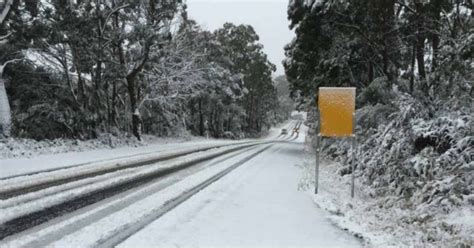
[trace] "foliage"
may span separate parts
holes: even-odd
[[[329,0],[291,0],[288,10],[288,15],[297,36],[286,48],[285,70],[293,92],[300,102],[307,104],[315,101],[314,94],[319,86],[348,86],[357,87],[357,137],[358,143],[356,176],[362,183],[363,191],[384,202],[384,206],[415,209],[423,209],[424,214],[447,214],[460,207],[472,207],[473,163],[472,150],[474,138],[472,130],[474,113],[472,108],[474,73],[473,61],[474,15],[472,1],[451,1],[447,0],[423,1],[359,0],[355,1]],[[331,159],[342,162],[343,166],[338,170],[341,177],[351,173],[349,146],[344,140],[325,140],[323,144],[324,154]],[[314,109],[308,114],[309,122],[316,122],[317,114]],[[310,135],[316,135],[317,125],[311,125]]]
[[[13,113],[14,135],[38,139],[51,139],[60,137],[95,138],[104,132],[113,133],[127,132],[141,139],[142,133],[164,136],[179,136],[190,132],[197,135],[205,136],[239,138],[250,135],[258,135],[277,121],[282,121],[279,113],[286,110],[279,109],[275,87],[270,74],[276,69],[268,60],[258,41],[258,36],[251,26],[227,24],[213,33],[203,30],[193,21],[187,18],[185,3],[167,0],[139,1],[121,0],[117,1],[30,1],[26,4],[20,1],[7,24],[14,38],[7,41],[0,49],[0,60],[11,59],[11,47],[15,47],[16,56],[23,56],[23,62],[8,67],[4,75],[8,82],[7,90]]]

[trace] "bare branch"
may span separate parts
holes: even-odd
[[[120,10],[125,8],[129,6],[129,4],[126,4],[119,6],[112,10],[107,16],[102,27],[101,28],[101,32],[99,33],[103,33],[109,20],[112,16],[114,14]]]
[[[417,11],[405,4],[404,1],[396,1],[396,4],[398,4],[406,9],[410,12],[415,13],[413,14],[417,14]]]
[[[8,37],[12,35],[12,33],[10,32],[5,35],[3,36],[0,36],[0,41],[6,40]]]

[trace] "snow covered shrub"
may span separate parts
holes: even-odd
[[[363,107],[357,111],[356,115],[356,119],[359,126],[364,128],[364,130],[377,129],[378,126],[387,122],[390,114],[394,112],[395,108],[393,106],[378,103],[374,105],[368,105]]]
[[[156,138],[149,136],[144,136],[144,141],[139,141],[135,138],[129,135],[122,134],[118,135],[103,133],[96,139],[87,140],[71,139],[54,139],[38,141],[33,139],[15,138],[11,138],[3,140],[0,140],[0,159],[24,157],[32,157],[44,154],[52,154],[68,152],[78,152],[97,149],[103,149],[127,146],[128,147],[137,147],[146,145],[154,141]]]
[[[460,111],[448,113],[444,112],[438,112],[433,116],[432,110],[410,95],[398,91],[394,88],[392,94],[398,96],[389,104],[367,105],[357,110],[357,115],[359,146],[357,153],[357,167],[356,174],[367,187],[369,194],[373,196],[381,196],[392,195],[407,200],[397,204],[424,204],[436,206],[442,206],[443,211],[449,212],[453,205],[465,204],[464,199],[471,197],[474,187],[473,175],[474,165],[473,157],[474,151],[474,137],[472,132],[473,118],[471,114]],[[330,158],[342,162],[343,166],[338,172],[343,175],[350,173],[349,141],[339,140],[325,140],[323,144],[324,154]]]
[[[233,132],[227,131],[223,133],[223,138],[228,139],[237,139],[237,137]]]
[[[50,72],[43,68],[34,68],[30,65],[25,63],[12,65],[7,73],[10,83],[7,89],[9,94],[12,107],[13,130],[14,136],[21,138],[31,138],[39,140],[46,139],[69,138],[97,138],[96,125],[98,117],[96,109],[84,109],[75,101],[64,80],[61,76]]]
[[[374,104],[381,103],[386,104],[390,103],[390,101],[394,96],[388,81],[385,77],[380,77],[372,81],[368,87],[364,88],[362,92],[360,92],[357,101],[357,106],[363,106],[369,104]]]
[[[414,135],[417,137],[414,144],[417,151],[420,151],[428,145],[433,146],[438,153],[442,154],[452,146],[454,141],[459,140],[469,134],[469,130],[471,127],[467,124],[472,123],[472,116],[460,116],[460,117],[449,115],[451,116],[442,116],[432,120],[427,121],[419,119],[413,121],[413,127]]]

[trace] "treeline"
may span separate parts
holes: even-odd
[[[402,228],[416,228],[423,231],[420,239],[438,247],[467,245],[471,240],[455,240],[456,236],[436,226],[436,219],[460,207],[473,205],[468,200],[474,187],[472,173],[474,138],[473,132],[474,114],[473,102],[474,68],[474,34],[473,1],[467,0],[291,0],[288,10],[289,18],[297,36],[286,48],[287,58],[284,63],[293,96],[300,101],[301,106],[309,109],[307,124],[311,126],[310,134],[315,135],[318,114],[316,110],[317,88],[321,86],[351,86],[357,88],[356,110],[358,148],[356,152],[357,161],[355,171],[348,165],[350,160],[348,143],[341,139],[323,139],[322,147],[325,155],[342,163],[338,170],[339,175],[354,173],[361,185],[360,190],[365,195],[381,199],[381,208],[394,209],[423,209],[425,214],[436,217],[421,224],[415,221],[405,221],[401,215],[392,221]],[[442,213],[436,211],[442,209]]]
[[[196,135],[235,138],[258,134],[273,124],[287,117],[288,113],[282,113],[277,100],[278,95],[270,74],[276,69],[268,60],[258,42],[259,38],[251,26],[227,24],[214,32],[202,30],[196,23],[188,18],[185,4],[181,1],[156,0],[136,1],[132,0],[32,1],[9,0],[3,3],[0,24],[0,60],[9,100],[11,104],[12,119],[6,113],[10,112],[2,98],[2,134],[39,139],[65,137],[84,138],[95,138],[102,132],[118,133],[128,132],[140,139],[142,133],[164,136],[180,134],[189,131]]]
[[[355,86],[361,89],[367,88],[376,79],[383,79],[386,90],[396,84],[405,92],[416,95],[420,98],[426,97],[433,100],[438,97],[447,97],[458,96],[467,93],[472,95],[473,71],[472,61],[474,50],[473,11],[473,2],[469,0],[330,0],[315,1],[292,0],[288,10],[291,27],[295,29],[297,38],[286,47],[287,60],[285,62],[286,73],[294,91],[306,96],[312,96],[318,86]],[[384,101],[383,97],[366,99],[374,102]]]

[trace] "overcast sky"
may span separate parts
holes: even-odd
[[[264,50],[268,55],[271,62],[277,66],[277,71],[275,76],[284,74],[284,70],[282,65],[282,61],[285,57],[283,47],[293,39],[294,33],[287,28],[289,24],[286,13],[288,1],[284,0],[187,0],[189,16],[200,24],[204,28],[212,31],[221,27],[226,22],[231,22],[235,24],[247,24],[252,25],[260,37],[260,41],[264,46]]]

